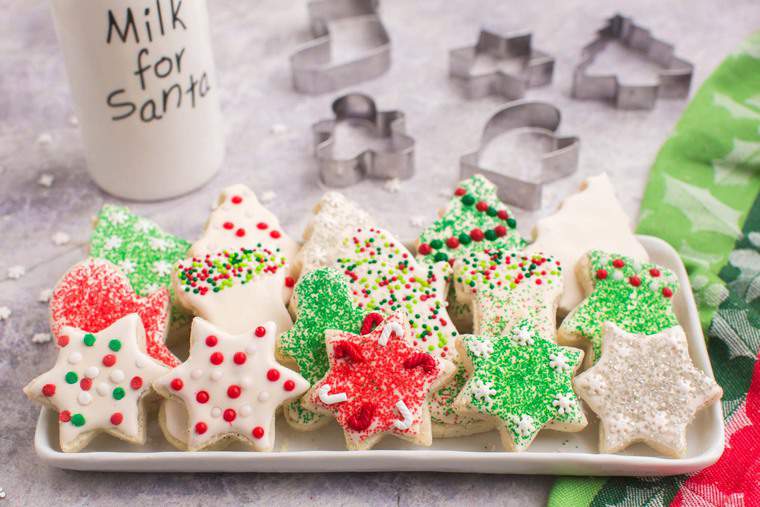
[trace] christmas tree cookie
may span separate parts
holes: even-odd
[[[679,325],[652,334],[630,333],[608,321],[603,325],[602,356],[596,364],[575,379],[575,386],[580,396],[600,418],[599,446],[602,453],[619,452],[635,442],[643,442],[659,452],[672,457],[683,457],[687,452],[686,429],[698,411],[720,399],[722,391],[715,381],[696,368],[689,357],[687,338]]]
[[[471,376],[455,401],[455,407],[463,412],[484,416],[496,422],[505,449],[519,451],[527,449],[542,428],[547,427],[562,431],[581,431],[587,423],[580,403],[573,390],[572,379],[582,360],[583,354],[581,350],[560,346],[542,337],[530,317],[520,321],[500,338],[463,335],[457,343]]]
[[[86,446],[100,433],[104,432],[131,443],[144,444],[146,439],[145,398],[151,391],[151,382],[167,371],[166,367],[142,352],[145,346],[145,334],[139,315],[130,313],[95,333],[67,326],[61,328],[58,340],[60,348],[55,366],[29,383],[24,389],[26,396],[58,412],[60,445],[63,452],[77,452]]]
[[[65,342],[65,327],[72,327],[94,333],[100,332],[129,314],[137,314],[141,320],[145,335],[145,349],[148,355],[168,366],[174,366],[180,362],[169,350],[164,343],[169,319],[170,296],[168,288],[161,288],[145,297],[137,296],[124,272],[108,261],[90,258],[72,267],[61,279],[54,288],[50,301],[51,329],[59,344]]]
[[[284,362],[293,362],[298,366],[299,372],[307,381],[314,383],[324,376],[329,366],[325,341],[325,332],[330,329],[343,331],[356,334],[360,332],[365,313],[354,303],[348,283],[341,273],[330,268],[319,268],[302,275],[295,287],[291,304],[295,307],[297,318],[292,328],[281,335],[278,341],[278,357]],[[315,430],[330,420],[327,417],[304,408],[300,399],[287,404],[284,411],[287,421],[294,427],[305,430]]]
[[[239,334],[231,334],[201,318],[195,318],[192,325],[190,341],[190,355],[187,361],[154,381],[154,387],[163,397],[184,403],[185,412],[178,411],[181,420],[167,420],[167,411],[162,411],[159,421],[167,439],[177,447],[193,451],[225,445],[238,439],[259,451],[270,451],[274,446],[276,409],[285,402],[301,395],[308,389],[309,383],[299,375],[276,362],[274,356],[276,333],[275,324],[270,321]]]
[[[373,331],[365,335],[333,330],[326,331],[326,341],[329,369],[326,375],[310,389],[304,399],[307,408],[326,414],[333,414],[344,431],[348,450],[370,449],[387,433],[419,445],[430,445],[432,441],[431,423],[428,404],[431,393],[444,384],[455,371],[452,363],[423,351],[410,328],[402,311],[387,318]]]
[[[273,320],[279,330],[288,330],[292,322],[282,297],[282,290],[286,273],[286,261],[279,252],[258,244],[249,248],[245,247],[223,250],[199,257],[193,257],[178,262],[173,277],[174,290],[180,303],[195,314],[231,333],[242,333],[263,321]]]
[[[148,295],[162,288],[169,288],[172,268],[176,261],[186,256],[190,243],[164,231],[154,222],[131,213],[128,208],[114,205],[106,204],[102,208],[97,217],[90,241],[89,256],[109,261],[120,268],[128,278],[136,293],[143,296]],[[190,317],[177,305],[173,305],[171,316],[172,328],[179,329],[190,323]]]
[[[672,298],[677,289],[677,278],[672,272],[658,265],[641,262],[628,257],[592,249],[578,262],[576,275],[587,298],[563,320],[558,333],[558,341],[562,344],[578,346],[588,346],[586,361],[589,365],[598,360],[602,351],[602,325],[606,322],[611,322],[632,333],[653,334],[679,324],[672,310]]]
[[[442,216],[420,234],[417,247],[418,257],[430,263],[459,258],[471,252],[478,252],[488,249],[497,249],[518,250],[524,247],[525,243],[516,228],[517,224],[510,210],[498,199],[496,186],[481,175],[475,175],[460,183]]]
[[[556,213],[539,221],[533,232],[534,242],[525,249],[530,253],[550,252],[568,268],[562,273],[564,289],[559,305],[560,314],[565,315],[581,302],[583,298],[582,287],[576,278],[574,268],[579,260],[591,249],[615,252],[644,262],[648,260],[648,254],[631,229],[630,220],[615,196],[615,189],[605,173],[582,181],[579,191],[563,201]]]

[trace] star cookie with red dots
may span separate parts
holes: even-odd
[[[387,433],[416,444],[429,446],[432,442],[432,430],[430,414],[428,406],[431,394],[445,384],[454,373],[455,367],[450,361],[429,354],[419,347],[402,311],[387,318],[370,333],[363,335],[334,330],[326,331],[326,343],[330,368],[324,378],[314,385],[304,398],[304,405],[315,411],[334,415],[344,432],[348,449],[360,450],[372,448]]]
[[[144,404],[145,396],[151,392],[151,383],[169,370],[143,352],[146,335],[139,316],[133,313],[120,318],[109,326],[96,332],[90,332],[67,326],[60,328],[59,342],[61,346],[55,366],[29,383],[24,389],[26,396],[58,412],[60,445],[63,452],[76,452],[87,446],[97,434],[104,432],[131,443],[144,444],[146,439],[146,430]]]
[[[601,357],[603,337],[602,329],[603,323],[610,322],[631,333],[651,335],[679,324],[672,308],[672,299],[678,287],[677,279],[674,273],[659,265],[641,262],[629,257],[592,249],[577,263],[576,274],[587,297],[563,320],[558,333],[558,342],[564,345],[588,347],[586,365],[594,364]]]
[[[301,395],[308,390],[309,383],[298,374],[278,363],[274,358],[276,327],[271,321],[242,334],[230,334],[201,318],[194,318],[190,340],[190,355],[187,361],[155,381],[154,388],[164,397],[182,402],[185,406],[184,421],[167,419],[165,412],[160,418],[161,427],[168,440],[179,448],[193,451],[224,445],[238,439],[259,451],[273,450],[275,439],[275,413],[280,405]]]
[[[286,275],[286,259],[275,250],[258,245],[253,247],[224,250],[198,257],[189,258],[178,262],[172,277],[174,290],[180,303],[195,314],[231,333],[243,333],[265,321],[273,321],[281,333],[292,326],[291,317],[280,295]]]
[[[126,275],[109,261],[91,258],[75,265],[63,276],[54,289],[50,301],[51,329],[60,346],[65,345],[66,335],[63,330],[66,326],[97,333],[113,324],[122,317],[134,313],[139,315],[145,330],[147,354],[170,367],[179,364],[179,360],[171,353],[164,343],[170,315],[170,294],[168,288],[162,288],[144,297],[136,295]]]

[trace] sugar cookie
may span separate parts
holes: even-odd
[[[151,382],[167,371],[166,367],[142,352],[145,345],[145,333],[139,316],[133,313],[120,318],[107,327],[94,332],[64,326],[59,329],[58,341],[60,348],[55,366],[29,383],[23,390],[28,397],[58,412],[60,445],[63,452],[76,452],[88,445],[97,434],[104,432],[131,443],[142,444],[146,441],[145,396],[151,392]]]
[[[455,402],[455,407],[465,413],[480,414],[496,422],[505,449],[519,451],[527,449],[542,428],[549,427],[562,431],[579,431],[585,427],[587,422],[580,403],[573,390],[572,378],[584,355],[581,350],[560,346],[541,337],[531,318],[524,318],[501,337],[484,337],[464,334],[457,343],[463,357],[470,376]]]
[[[653,334],[679,324],[672,310],[672,298],[677,289],[677,279],[672,272],[658,265],[645,263],[623,256],[592,249],[578,262],[576,276],[583,288],[587,298],[563,320],[558,333],[558,342],[566,345],[586,347],[586,365],[598,361],[602,347],[602,323],[611,322],[632,333]]]
[[[192,323],[190,356],[187,361],[154,381],[153,385],[159,394],[171,400],[179,400],[184,404],[187,424],[184,434],[170,431],[164,419],[162,427],[169,441],[193,451],[226,444],[237,439],[251,446],[258,451],[270,451],[275,445],[275,412],[280,405],[306,392],[310,384],[299,375],[276,362],[274,357],[276,326],[271,321],[240,334],[230,334],[201,318],[195,318]]]
[[[360,332],[365,313],[355,304],[347,281],[341,273],[331,268],[317,268],[302,275],[295,287],[291,305],[295,306],[297,318],[292,328],[278,338],[277,356],[283,363],[293,362],[297,365],[299,372],[307,381],[314,383],[324,376],[329,367],[325,342],[325,332],[330,329],[338,330],[356,334]],[[286,420],[295,428],[305,430],[315,430],[330,420],[327,416],[305,409],[299,399],[287,404],[284,409]]]
[[[387,433],[420,445],[430,445],[432,441],[431,423],[428,404],[431,393],[448,381],[454,371],[454,365],[450,362],[422,351],[402,311],[386,318],[371,334],[359,335],[343,331],[329,330],[326,334],[326,344],[330,368],[325,377],[313,386],[304,399],[306,407],[327,414],[333,414],[344,431],[347,447],[351,450],[370,449]]]
[[[597,363],[575,379],[575,386],[580,396],[600,418],[599,446],[602,453],[616,453],[636,442],[642,442],[663,454],[673,457],[683,457],[687,452],[686,428],[699,410],[719,400],[723,392],[715,381],[696,368],[689,357],[687,340],[682,328],[675,326],[649,335],[627,332],[609,321],[603,325],[602,356]]]
[[[281,331],[287,330],[293,324],[281,296],[287,260],[277,252],[259,245],[250,248],[241,248],[234,250],[226,250],[178,261],[173,278],[174,289],[181,304],[197,315],[231,333],[243,333],[263,321],[272,320]]]
[[[591,249],[613,252],[644,262],[649,260],[648,254],[631,229],[630,220],[615,196],[615,190],[605,172],[581,183],[579,191],[564,200],[555,214],[540,220],[533,231],[534,242],[526,248],[526,252],[533,253],[544,252],[553,254],[567,269],[562,273],[564,289],[559,305],[560,315],[565,315],[581,302],[583,295],[581,284],[576,278],[574,268],[579,260]]]
[[[169,318],[170,295],[168,288],[162,288],[143,298],[134,292],[126,275],[113,264],[105,260],[90,258],[75,265],[63,276],[54,289],[50,300],[51,330],[60,345],[65,335],[64,328],[68,326],[94,333],[98,333],[112,325],[124,316],[134,313],[138,314],[144,328],[147,355],[171,367],[179,363],[178,359],[166,348],[164,341]]]

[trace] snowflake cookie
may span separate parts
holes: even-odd
[[[284,362],[293,362],[297,365],[299,372],[307,381],[314,383],[323,377],[329,368],[325,339],[325,332],[330,329],[338,330],[356,334],[361,330],[365,313],[355,304],[347,281],[341,273],[330,268],[318,268],[301,276],[295,287],[291,304],[295,307],[297,318],[292,328],[279,337],[277,350],[278,356]],[[294,428],[305,430],[315,430],[330,420],[327,417],[304,408],[300,399],[287,404],[284,410],[286,419]]]
[[[68,326],[61,327],[58,339],[60,350],[55,366],[29,383],[24,389],[26,396],[58,412],[60,445],[63,452],[77,452],[86,446],[97,434],[104,432],[131,443],[144,444],[146,437],[144,397],[151,392],[151,382],[169,370],[144,353],[145,332],[138,314],[129,314],[94,333]]]
[[[454,404],[455,408],[465,413],[476,414],[496,422],[504,447],[509,450],[522,451],[528,448],[540,430],[545,427],[562,431],[579,431],[585,427],[587,422],[580,403],[573,390],[572,377],[582,361],[583,351],[561,346],[541,337],[531,318],[525,318],[502,336],[494,338],[470,335],[463,335],[457,343],[470,376]]]
[[[368,334],[360,335],[343,331],[329,330],[326,334],[326,345],[330,368],[325,376],[310,389],[304,399],[306,407],[325,414],[333,414],[344,431],[348,450],[370,449],[387,433],[420,445],[430,445],[432,441],[431,421],[428,404],[431,393],[443,385],[453,375],[455,367],[451,362],[424,352],[415,339],[402,311],[387,318]]]
[[[722,390],[715,381],[694,366],[689,356],[687,340],[682,327],[676,326],[651,334],[629,333],[609,321],[603,325],[602,356],[596,364],[575,379],[575,386],[580,396],[601,419],[599,439],[601,453],[619,452],[635,442],[643,442],[663,454],[674,457],[684,456],[687,450],[686,429],[696,412],[720,399]]]
[[[632,333],[653,334],[679,324],[672,310],[672,298],[678,287],[676,275],[669,270],[654,264],[644,263],[628,257],[593,249],[583,257],[576,267],[578,279],[583,287],[586,299],[566,317],[559,328],[558,337],[559,343],[573,346],[590,345],[586,358],[587,366],[597,361],[602,351],[602,324],[609,321]]]
[[[237,439],[260,451],[273,450],[275,438],[275,415],[277,408],[285,402],[301,395],[308,389],[309,383],[299,375],[277,363],[274,357],[276,326],[271,321],[240,334],[230,334],[201,318],[196,317],[192,324],[190,342],[190,355],[187,361],[153,382],[157,392],[166,398],[180,401],[185,406],[184,418],[169,418],[164,410],[160,416],[160,423],[166,437],[176,447],[193,451],[211,447],[219,447]]]
[[[498,199],[496,186],[481,175],[475,175],[460,183],[442,216],[422,232],[418,240],[417,252],[419,258],[431,263],[457,258],[471,252],[478,252],[487,249],[498,249],[519,250],[526,244],[516,229],[517,224],[510,210]]]
[[[369,227],[374,221],[369,215],[356,204],[337,192],[331,191],[324,195],[314,209],[314,215],[303,234],[303,244],[296,257],[294,268],[301,276],[317,268],[331,265],[337,255],[336,251],[343,236],[360,227]]]
[[[164,288],[144,297],[138,295],[134,292],[127,276],[109,261],[91,258],[75,265],[64,275],[54,288],[49,305],[51,314],[51,330],[59,344],[65,341],[65,327],[72,327],[93,333],[97,333],[107,328],[125,316],[134,313],[138,315],[144,327],[147,354],[162,363],[172,367],[180,363],[164,344],[169,318],[170,295],[168,289]]]
[[[565,315],[580,303],[583,298],[582,286],[576,278],[575,267],[580,259],[591,249],[595,249],[615,252],[642,261],[648,261],[648,254],[631,229],[630,220],[615,196],[615,190],[607,175],[603,173],[582,182],[578,192],[570,196],[563,201],[556,213],[539,221],[533,231],[534,242],[525,249],[529,254],[540,252],[551,252],[566,268],[562,274],[564,290],[559,303],[560,314]]]
[[[278,329],[283,331],[291,328],[292,322],[281,295],[285,276],[286,260],[279,253],[261,245],[251,247],[226,250],[178,261],[173,277],[173,287],[180,303],[195,314],[231,333],[242,333],[263,321],[274,321]]]

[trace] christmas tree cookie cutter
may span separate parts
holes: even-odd
[[[313,125],[315,156],[317,160],[320,178],[325,185],[332,187],[346,187],[357,183],[366,178],[393,179],[410,179],[414,173],[414,153],[415,139],[405,134],[405,114],[399,110],[378,111],[373,99],[367,95],[352,93],[337,98],[332,105],[335,118],[319,121]],[[375,137],[387,139],[388,143],[385,149],[367,149],[352,158],[335,158],[334,153],[336,125],[341,122],[345,122],[367,126]]]
[[[314,39],[307,43],[290,57],[293,86],[298,92],[315,95],[334,91],[358,83],[379,77],[389,69],[391,62],[391,43],[390,38],[378,14],[379,0],[316,0],[308,4],[311,31]],[[353,29],[360,29],[365,50],[361,56],[343,61],[333,60],[330,26],[349,21],[354,24]]]
[[[514,32],[505,32],[490,28],[482,28],[477,43],[473,46],[454,49],[449,52],[449,61],[450,75],[462,88],[467,98],[472,99],[480,98],[490,95],[501,95],[510,100],[523,98],[528,88],[549,84],[552,80],[554,67],[554,58],[548,54],[532,47],[532,34],[526,31]],[[512,73],[501,68],[485,73],[478,73],[474,70],[477,59],[487,56],[501,62],[509,60],[519,62],[519,68]]]
[[[528,210],[541,208],[543,185],[569,176],[577,170],[580,145],[579,137],[572,136],[557,136],[556,132],[560,124],[561,116],[559,109],[548,103],[522,100],[512,102],[495,113],[485,125],[478,151],[463,155],[460,160],[460,175],[464,180],[475,174],[482,174],[497,186],[499,199],[506,203]],[[489,143],[498,137],[514,129],[520,129],[550,136],[552,141],[552,150],[542,154],[540,172],[537,178],[528,180],[508,175],[503,169],[486,167],[481,164],[481,155]]]
[[[688,94],[694,69],[693,64],[675,56],[674,46],[662,40],[653,37],[650,31],[636,24],[631,18],[617,14],[608,20],[608,24],[597,32],[597,38],[583,48],[580,62],[575,69],[571,94],[575,99],[598,99],[611,101],[618,109],[653,109],[657,98],[685,98]],[[639,53],[647,59],[662,67],[656,84],[629,85],[621,83],[616,75],[593,75],[586,72],[597,55],[612,41],[617,41],[625,47]]]

